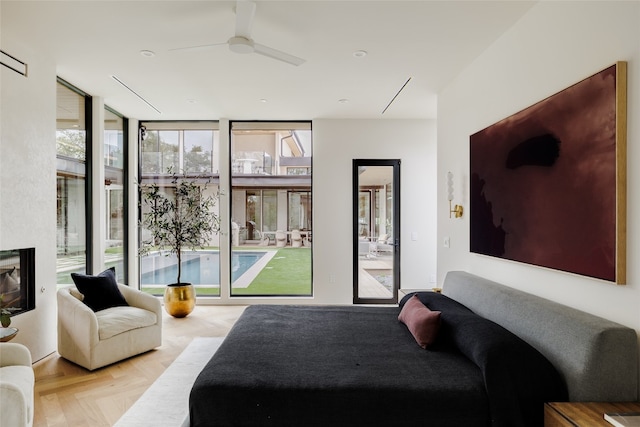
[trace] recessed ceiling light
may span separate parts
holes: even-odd
[[[368,52],[364,50],[357,50],[353,52],[353,56],[357,58],[362,58],[366,56],[367,56]]]
[[[263,98],[258,100],[260,101],[258,102],[263,103],[267,103],[268,101],[267,99]]]
[[[341,104],[345,104],[349,103],[349,99],[343,98],[341,99],[340,99],[337,101]]]
[[[141,50],[140,53],[142,56],[147,57],[154,57],[156,53],[150,50]]]
[[[198,102],[194,99],[187,99],[187,103],[194,104]]]

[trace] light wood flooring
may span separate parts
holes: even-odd
[[[176,319],[164,313],[163,322],[163,343],[161,347],[146,353],[92,372],[65,360],[55,353],[34,364],[34,370],[36,379],[34,397],[34,427],[78,427],[85,426],[89,427],[112,426],[177,357],[191,341],[195,337],[215,337],[226,336],[228,332],[245,308],[244,306],[196,306],[195,310],[186,318]]]

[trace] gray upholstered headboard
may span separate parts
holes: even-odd
[[[465,272],[453,271],[446,275],[442,293],[460,302],[478,314],[497,323],[528,342],[545,356],[561,373],[566,381],[570,401],[636,401],[638,397],[638,338],[634,329],[497,283]]]

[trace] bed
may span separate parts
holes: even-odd
[[[442,294],[424,292],[404,297],[399,307],[343,306],[252,306],[247,308],[193,384],[189,405],[191,426],[347,425],[521,426],[542,426],[544,401],[635,401],[638,396],[638,350],[636,332],[632,329],[490,281],[464,272],[448,272]],[[425,349],[421,348],[405,324],[398,321],[398,314],[414,297],[434,312],[440,311],[440,327],[434,342]]]

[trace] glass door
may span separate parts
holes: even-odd
[[[397,303],[400,273],[400,160],[374,160],[354,159],[353,164],[353,248],[354,270],[353,274],[354,290],[354,303],[379,304]]]

